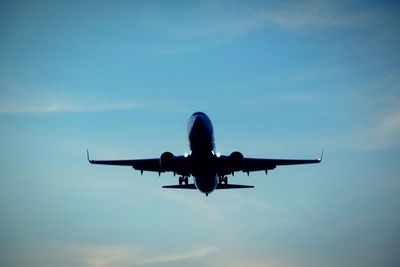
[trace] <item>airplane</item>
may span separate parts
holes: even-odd
[[[161,154],[160,158],[140,159],[114,160],[90,160],[89,153],[87,149],[87,159],[92,164],[129,166],[136,170],[140,171],[142,175],[144,171],[156,172],[160,175],[165,172],[173,172],[174,176],[178,174],[179,176],[178,185],[166,185],[162,188],[187,189],[197,189],[207,196],[212,192],[217,189],[254,188],[252,185],[241,185],[228,183],[228,176],[240,171],[249,175],[250,172],[259,171],[263,171],[267,174],[269,170],[274,170],[276,166],[321,163],[324,151],[323,148],[319,159],[274,159],[252,158],[244,157],[242,153],[237,151],[233,152],[229,155],[221,155],[215,152],[214,132],[212,123],[209,117],[203,112],[195,112],[191,116],[187,125],[190,153],[183,155],[176,156],[172,153],[168,151]],[[189,177],[193,177],[193,183],[189,183]]]

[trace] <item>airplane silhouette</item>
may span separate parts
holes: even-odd
[[[210,119],[204,112],[194,112],[190,118],[188,125],[188,133],[190,149],[190,153],[184,155],[176,156],[170,152],[165,152],[161,154],[160,158],[124,160],[90,160],[89,153],[87,149],[87,159],[92,164],[130,166],[143,174],[144,171],[158,172],[160,174],[166,172],[172,172],[179,175],[179,184],[163,186],[163,188],[188,189],[197,189],[207,196],[216,189],[252,188],[255,186],[232,184],[228,183],[228,179],[227,175],[234,175],[235,172],[241,171],[248,174],[254,171],[263,171],[267,174],[268,170],[272,170],[281,165],[291,165],[320,163],[323,156],[323,149],[319,159],[272,159],[250,158],[244,157],[242,153],[236,151],[227,156],[215,152],[214,135],[213,127]],[[193,177],[194,183],[189,184],[189,177]]]

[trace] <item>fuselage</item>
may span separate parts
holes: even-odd
[[[195,112],[190,118],[188,125],[188,134],[190,150],[191,150],[190,157],[190,172],[193,177],[195,185],[199,190],[207,195],[217,188],[217,174],[214,163],[216,156],[214,151],[215,147],[214,140],[214,133],[211,121],[207,115],[201,112]]]

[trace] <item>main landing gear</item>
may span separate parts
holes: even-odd
[[[219,184],[228,184],[228,177],[226,176],[219,176]]]
[[[179,179],[179,185],[188,185],[188,176],[180,176]]]

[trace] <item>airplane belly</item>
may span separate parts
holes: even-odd
[[[217,185],[217,179],[216,175],[201,175],[203,176],[194,177],[194,181],[196,186],[198,190],[207,195],[216,189]]]

